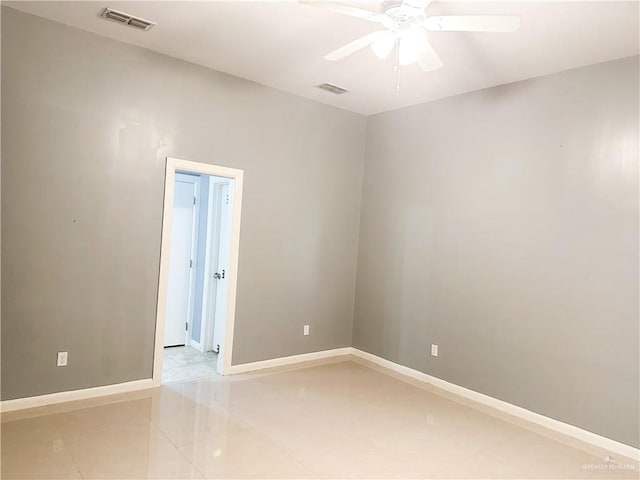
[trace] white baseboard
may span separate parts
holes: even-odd
[[[236,374],[310,361],[342,356],[350,354],[397,373],[428,384],[461,397],[474,401],[510,415],[517,417],[578,440],[638,461],[640,460],[640,449],[619,442],[531,411],[509,403],[449,382],[352,347],[334,349],[308,353],[231,366],[229,374]],[[72,391],[60,392],[38,396],[9,400],[0,402],[0,413],[72,401],[117,394],[152,388],[153,386],[152,378]]]
[[[152,379],[139,380],[109,385],[95,387],[77,390],[60,392],[30,397],[8,400],[0,402],[0,412],[7,412],[73,401],[82,400],[99,397],[153,388]]]
[[[346,347],[334,349],[308,353],[289,356],[242,364],[234,365],[230,366],[229,374],[236,374],[293,364],[309,361],[329,358],[352,354],[353,350],[352,347]]]
[[[640,449],[622,443],[542,415],[512,404],[426,374],[420,371],[398,364],[352,347],[353,355],[388,369],[416,380],[430,384],[440,389],[493,408],[500,411],[522,419],[603,449],[631,458],[637,461],[640,460]]]
[[[7,412],[79,400],[136,391],[155,387],[151,378],[141,380],[77,390],[60,392],[31,397],[0,401],[0,412]],[[307,361],[323,359],[344,355],[352,354],[352,347],[335,349],[296,355],[232,366],[229,373],[234,374],[299,363]]]

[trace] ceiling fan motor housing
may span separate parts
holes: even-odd
[[[393,30],[402,30],[410,28],[415,25],[423,23],[425,19],[425,12],[423,8],[412,5],[401,0],[386,0],[381,4],[380,11],[383,15],[389,19],[389,22],[383,22],[384,26]]]

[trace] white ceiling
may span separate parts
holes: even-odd
[[[367,48],[338,63],[324,61],[323,55],[352,40],[380,28],[377,24],[289,1],[161,2],[125,2],[104,0],[100,2],[71,1],[3,2],[14,8],[122,41],[160,52],[298,95],[366,115],[479,89],[627,56],[639,54],[639,3],[603,1],[489,2],[470,1],[464,2],[434,1],[426,11],[430,14],[508,14],[522,16],[522,27],[516,34],[469,33],[430,33],[431,43],[444,62],[444,68],[427,74],[415,66],[401,67],[401,92],[395,91],[395,76],[390,62],[382,62]],[[106,6],[157,22],[157,26],[146,33],[98,18],[98,13]],[[334,83],[352,91],[338,96],[313,87],[324,82]],[[379,1],[344,2],[377,11]]]

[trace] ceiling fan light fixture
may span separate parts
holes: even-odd
[[[394,47],[397,40],[396,36],[390,31],[385,31],[380,35],[378,39],[371,44],[371,48],[373,52],[376,56],[382,60],[384,60],[388,58]]]
[[[428,40],[426,34],[422,28],[411,28],[402,33],[399,39],[400,43],[399,52],[399,65],[409,65],[417,63],[420,52],[428,46]]]
[[[398,56],[399,54],[398,63],[403,66],[417,63],[420,53],[428,44],[428,40],[424,30],[417,28],[414,28],[399,32],[394,32],[390,31],[384,32],[371,44],[371,48],[374,54],[382,60],[386,60],[392,52],[397,42],[400,42]]]
[[[399,65],[404,66],[411,65],[417,63],[418,53],[417,49],[413,45],[409,44],[403,44],[406,42],[401,42],[399,50]]]

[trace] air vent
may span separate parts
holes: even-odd
[[[349,92],[350,91],[346,89],[330,83],[324,83],[316,86],[316,87],[334,94],[338,95]]]
[[[113,21],[138,29],[147,31],[157,24],[146,20],[142,19],[123,12],[117,11],[109,8],[105,8],[102,12],[100,16],[105,19]]]

